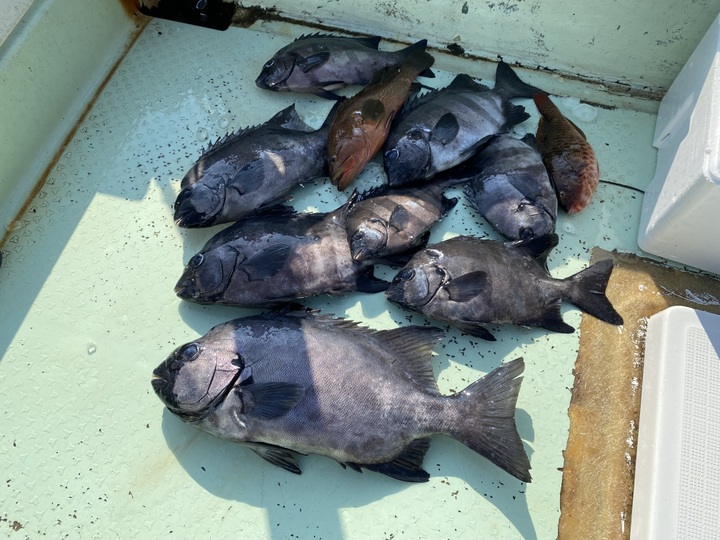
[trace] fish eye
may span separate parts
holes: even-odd
[[[533,238],[534,234],[532,227],[524,227],[520,229],[519,234],[519,238],[523,240],[528,240],[532,238]]]
[[[203,264],[204,260],[204,256],[201,254],[197,254],[191,258],[188,264],[190,266],[194,268],[197,268]]]
[[[201,10],[205,8],[207,4],[207,0],[198,0],[197,4],[196,5],[196,9]]]
[[[400,280],[406,281],[412,279],[415,275],[415,271],[412,269],[405,269],[400,272],[399,276]]]
[[[269,68],[273,66],[275,62],[274,59],[271,59],[264,64],[264,68]]]
[[[524,210],[525,206],[525,204],[523,203],[519,203],[517,207],[517,211],[520,212],[522,212]]]
[[[393,148],[385,153],[385,158],[388,160],[394,160],[398,159],[399,155],[400,154],[398,149],[397,148]]]
[[[353,240],[359,240],[363,238],[364,237],[364,233],[358,230],[358,231],[355,232],[352,237]]]
[[[199,346],[195,343],[184,345],[178,353],[178,359],[184,362],[191,361],[197,357],[200,351]]]

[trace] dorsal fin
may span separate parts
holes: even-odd
[[[483,92],[488,91],[491,89],[483,84],[476,81],[469,74],[458,74],[448,86],[447,89],[458,90],[468,90],[476,92]]]
[[[353,40],[369,48],[378,49],[381,36],[353,37],[341,36],[316,32],[318,33],[306,34],[302,35],[294,41],[296,42],[308,39],[324,38],[343,39]]]
[[[382,185],[375,186],[359,194],[354,201],[354,205],[364,200],[373,198],[385,195],[389,193],[390,189],[389,185],[385,184],[380,184]]]
[[[425,326],[409,326],[388,330],[378,331],[379,338],[386,345],[390,347],[395,354],[393,366],[412,381],[425,391],[431,394],[439,394],[439,392],[431,364],[431,357],[434,346],[444,336],[444,332],[437,327]]]
[[[295,109],[295,103],[280,111],[264,123],[239,129],[228,133],[209,144],[207,148],[202,151],[201,159],[205,157],[210,153],[220,148],[229,142],[234,142],[241,138],[246,137],[264,127],[274,127],[308,132],[314,130],[302,120]]]

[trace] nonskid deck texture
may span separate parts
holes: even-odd
[[[0,269],[0,378],[1,382],[0,465],[6,476],[0,486],[0,526],[20,527],[29,536],[135,537],[142,533],[287,538],[548,538],[557,537],[563,460],[568,434],[568,409],[579,336],[506,327],[492,329],[499,341],[491,344],[450,330],[436,349],[435,368],[441,392],[457,391],[504,362],[523,355],[527,366],[518,403],[517,424],[531,460],[533,483],[525,485],[455,441],[436,436],[424,461],[431,478],[427,484],[408,485],[377,474],[346,471],[328,458],[302,457],[303,474],[297,477],[266,463],[246,448],[201,433],[166,412],[149,385],[152,370],[174,347],[206,332],[212,326],[249,311],[184,303],[172,291],[186,261],[219,229],[181,230],[172,223],[172,207],[182,176],[209,142],[231,130],[260,123],[292,103],[307,122],[317,128],[333,103],[310,96],[272,93],[258,89],[253,82],[265,60],[305,29],[289,27],[290,36],[234,28],[222,33],[155,19],[147,26],[73,136],[45,184],[3,248],[3,265]],[[549,268],[554,277],[565,277],[587,266],[593,246],[637,253],[636,236],[642,196],[634,190],[601,183],[591,206],[576,216],[559,215],[560,244],[550,255]],[[654,173],[655,151],[651,145],[655,116],[634,111],[579,108],[572,100],[557,98],[560,108],[583,129],[598,154],[602,179],[643,189]],[[386,303],[384,296],[356,293],[340,299],[314,298],[307,304],[379,329],[427,321]],[[490,226],[470,210],[458,188],[447,193],[462,200],[433,231],[431,242],[462,233],[499,239]],[[293,204],[298,210],[329,211],[348,198],[324,179],[295,190]],[[372,162],[355,184],[360,190],[381,183],[381,165]],[[443,71],[443,57],[438,54],[432,86],[445,86],[455,74]],[[531,101],[519,100],[533,116],[515,131],[534,131],[539,117]],[[562,316],[578,329],[581,313],[565,303]]]

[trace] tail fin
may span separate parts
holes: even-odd
[[[449,435],[485,457],[508,473],[525,482],[531,482],[530,463],[515,425],[515,408],[522,378],[518,376],[524,371],[524,362],[522,358],[518,358],[494,370],[479,380],[473,383],[457,395],[463,422]]]
[[[509,65],[500,60],[496,70],[496,80],[494,89],[503,99],[522,98],[532,98],[536,93],[546,94],[541,90],[523,82],[512,69]]]
[[[427,40],[421,40],[407,48],[405,50],[407,54],[402,65],[401,70],[406,72],[411,72],[416,76],[428,70],[434,63],[434,57],[425,51]]]
[[[613,259],[606,259],[591,266],[564,280],[570,283],[567,292],[567,300],[582,310],[603,321],[615,325],[623,325],[623,319],[614,308],[605,294],[606,289],[613,267]]]
[[[427,39],[423,39],[401,50],[397,51],[398,54],[402,56],[404,60],[410,56],[417,51],[425,52],[427,44]],[[434,72],[428,67],[421,72],[420,72],[418,76],[429,78],[434,78],[435,76]]]

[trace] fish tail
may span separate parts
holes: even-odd
[[[425,38],[411,45],[396,52],[405,60],[413,55],[418,55],[424,53],[430,56],[426,51],[427,41]],[[433,61],[419,73],[419,76],[430,78],[434,78],[435,74],[429,68],[435,60],[433,58]]]
[[[461,420],[450,435],[489,460],[513,476],[525,482],[531,481],[529,460],[515,424],[515,408],[522,379],[521,374],[524,370],[524,362],[521,357],[503,365],[471,384],[456,396],[458,402]]]
[[[422,73],[433,65],[434,61],[434,57],[425,51],[426,45],[427,44],[426,40],[422,40],[409,47],[408,46],[409,52],[402,65],[402,71],[413,73],[415,75]]]
[[[523,82],[514,71],[507,63],[500,61],[496,70],[496,81],[494,89],[503,99],[522,98],[533,98],[534,95],[539,93],[545,95],[544,91],[538,88]]]
[[[612,305],[605,294],[606,288],[613,269],[613,259],[605,259],[563,280],[570,283],[567,300],[582,310],[603,321],[615,325],[623,325],[623,320]]]

